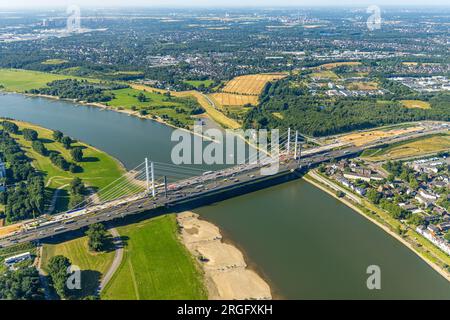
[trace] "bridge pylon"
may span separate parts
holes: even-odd
[[[155,182],[154,177],[155,177],[154,168],[154,163],[152,162],[150,162],[150,167],[149,164],[148,158],[145,158],[145,166],[146,186],[146,191],[149,195],[151,191],[151,193],[154,198],[156,194],[155,186]]]
[[[298,130],[296,130],[295,133],[295,145],[294,156],[294,160],[298,159],[297,158],[298,152],[297,154],[298,150]]]
[[[150,163],[151,171],[151,180],[152,196],[155,197],[156,195],[155,182],[155,178],[154,163],[152,162]]]
[[[145,158],[145,165],[146,181],[146,190],[149,194],[150,190],[150,182],[149,171],[148,158]]]
[[[287,154],[289,157],[290,152],[291,136],[291,129],[289,126],[288,130],[287,145]]]

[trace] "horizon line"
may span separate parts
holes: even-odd
[[[187,5],[162,5],[140,4],[131,5],[121,4],[117,4],[113,5],[81,5],[78,7],[95,9],[102,8],[112,9],[117,8],[147,8],[170,9],[183,9],[187,8],[208,9],[214,8],[215,9],[246,9],[244,8],[253,9],[272,9],[295,8],[367,8],[367,5],[335,5],[337,4],[329,5],[324,4],[306,5],[301,5],[295,4],[291,5],[287,4],[281,5],[235,5],[237,4],[229,5],[224,4],[220,5],[212,5],[208,6],[191,4]],[[450,8],[450,4],[418,4],[398,5],[387,4],[383,5],[377,5],[378,7],[401,8],[431,8],[441,7]],[[5,9],[54,9],[67,8],[67,5],[31,5],[17,6],[1,5],[0,3],[0,8]]]

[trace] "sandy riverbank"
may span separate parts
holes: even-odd
[[[450,282],[450,274],[444,270],[438,265],[433,262],[428,260],[417,251],[415,249],[412,244],[396,233],[392,231],[389,227],[370,217],[355,205],[348,200],[344,198],[339,197],[327,187],[322,185],[315,179],[314,174],[310,173],[304,177],[304,180],[332,196],[353,210],[379,227],[391,236],[398,240],[431,267],[448,281]]]
[[[253,271],[248,269],[242,253],[236,247],[222,242],[222,236],[218,227],[204,220],[200,220],[198,215],[192,212],[186,212],[178,215],[177,220],[181,230],[181,240],[187,248],[200,262],[205,275],[205,281],[209,295],[209,299],[214,300],[262,300],[273,299],[269,285],[257,274]]]

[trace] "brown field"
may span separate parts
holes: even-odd
[[[3,237],[16,231],[18,231],[22,228],[22,224],[16,224],[7,226],[3,227],[0,227],[0,237]]]
[[[378,90],[378,84],[375,82],[353,82],[348,85],[348,89],[351,90],[364,90],[368,91],[373,90]]]
[[[410,66],[415,66],[419,64],[416,62],[402,62],[403,65]]]
[[[348,62],[341,62],[329,63],[318,66],[318,68],[332,69],[341,66],[352,66],[361,65],[361,63],[356,61],[350,61]]]
[[[352,143],[356,146],[362,146],[366,144],[370,143],[383,138],[396,136],[399,135],[417,131],[424,130],[424,127],[412,127],[399,129],[387,130],[377,130],[364,132],[354,133],[342,136],[338,140],[344,143]]]
[[[384,149],[379,150],[371,156],[366,157],[367,160],[374,161],[381,161],[402,159],[412,157],[423,155],[432,154],[443,151],[448,151],[450,148],[450,138],[449,134],[444,136],[435,136],[413,141],[409,143],[391,146]]]
[[[275,73],[273,74],[261,74],[240,76],[235,78],[227,83],[225,87],[224,87],[221,92],[234,94],[253,95],[259,96],[262,91],[267,83],[273,81],[281,79],[288,75],[281,73]]]
[[[429,109],[431,109],[431,107],[430,103],[424,101],[416,100],[402,100],[403,107],[408,108]]]
[[[272,115],[279,119],[283,120],[284,118],[284,116],[279,112],[273,112]]]
[[[168,91],[164,90],[141,84],[130,84],[131,88],[138,90],[140,90],[150,92],[157,92],[163,94],[167,92]],[[171,92],[172,94],[174,93],[172,92]]]
[[[258,103],[258,96],[251,96],[234,94],[226,93],[215,93],[210,95],[219,105],[226,106],[243,106],[247,104],[257,105]]]

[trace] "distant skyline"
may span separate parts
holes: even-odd
[[[126,6],[130,7],[135,6],[178,7],[265,7],[270,6],[274,7],[287,6],[344,6],[351,7],[375,5],[382,6],[439,6],[448,5],[448,0],[433,0],[429,1],[425,0],[361,0],[357,1],[351,0],[341,0],[337,2],[329,0],[129,0],[125,1],[121,0],[12,0],[0,0],[0,7],[19,8],[52,7],[65,7],[73,4],[81,6],[90,7],[102,6],[107,7],[121,6],[122,7]]]

